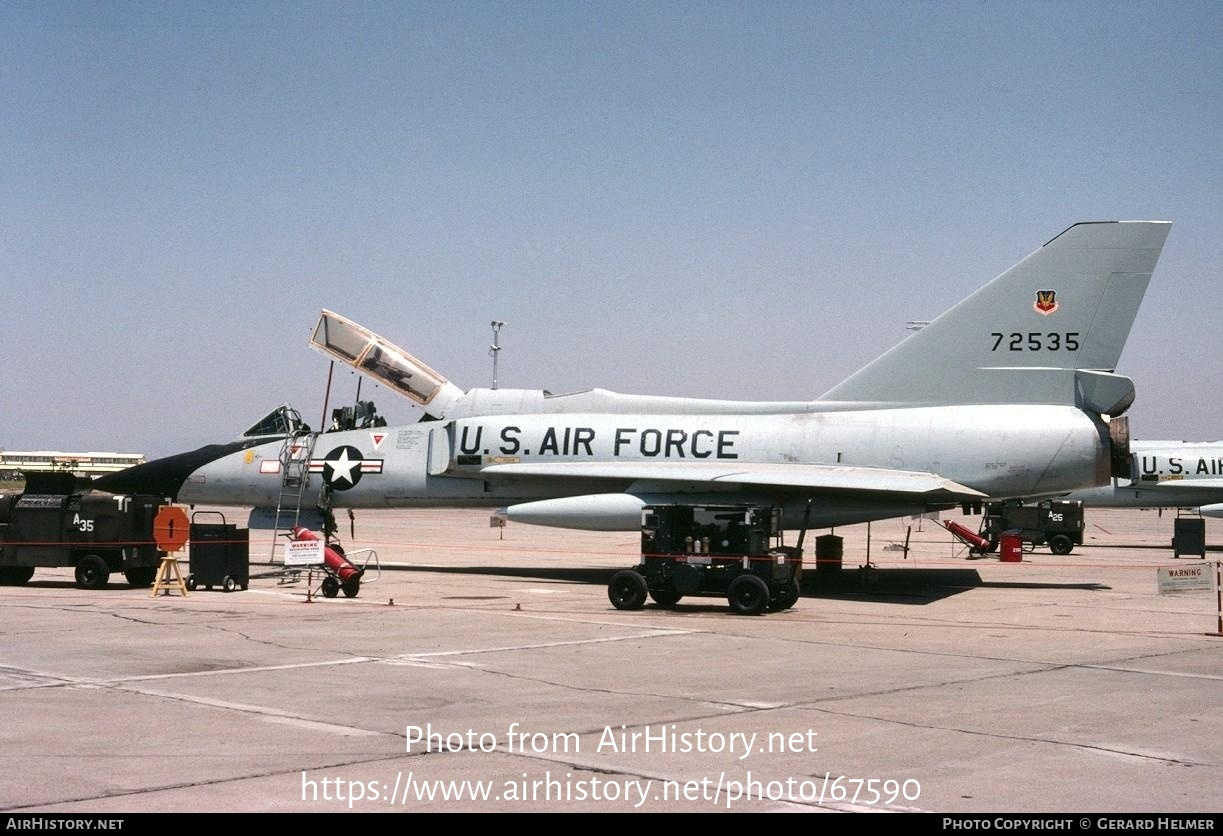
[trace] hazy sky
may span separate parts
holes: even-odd
[[[905,320],[932,318],[1077,220],[1162,219],[1175,223],[1119,369],[1138,385],[1130,425],[1135,438],[1223,439],[1223,46],[1223,5],[1216,2],[266,2],[0,2],[0,304],[4,331],[0,448],[121,451],[161,455],[232,437],[283,400],[319,424],[329,363],[306,344],[321,308],[345,314],[406,348],[464,388],[491,383],[490,319],[503,319],[500,385],[564,392],[598,386],[620,391],[747,399],[813,399],[905,336]],[[416,420],[419,412],[383,389],[371,393],[391,422]],[[357,377],[338,373],[330,402],[352,401]]]

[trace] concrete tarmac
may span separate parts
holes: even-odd
[[[436,811],[631,811],[1219,812],[1223,789],[1223,650],[1214,592],[1157,593],[1156,567],[1198,564],[1172,558],[1172,515],[1146,511],[1088,510],[1088,543],[1063,558],[1038,549],[1018,563],[971,559],[936,522],[908,520],[878,522],[869,528],[871,572],[865,572],[868,527],[843,527],[845,570],[821,575],[792,610],[753,617],[732,615],[722,598],[686,598],[672,609],[615,610],[605,591],[610,572],[636,563],[637,535],[489,526],[487,510],[358,512],[352,538],[342,517],[342,538],[351,555],[372,547],[382,568],[370,570],[357,598],[321,599],[263,567],[272,536],[252,531],[250,589],[156,596],[113,577],[104,591],[78,590],[68,569],[40,569],[27,586],[0,588],[0,717],[0,808],[7,812]],[[1223,521],[1207,520],[1207,543],[1223,543]]]

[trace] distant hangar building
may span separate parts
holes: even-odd
[[[56,451],[16,451],[0,450],[0,478],[20,478],[21,472],[52,472],[71,473],[81,476],[94,476],[117,471],[146,462],[145,455],[137,453],[94,452],[79,453]]]

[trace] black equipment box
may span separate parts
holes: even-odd
[[[189,542],[189,573],[186,583],[188,589],[193,590],[200,586],[210,589],[214,586],[221,586],[226,593],[238,589],[247,590],[249,583],[249,529],[239,529],[236,524],[228,524],[220,512],[197,512],[192,515]],[[196,517],[205,514],[219,516],[222,522],[212,523],[196,523]]]
[[[1175,557],[1179,558],[1184,556],[1205,557],[1205,520],[1200,517],[1177,517],[1174,521],[1174,534],[1172,543]]]

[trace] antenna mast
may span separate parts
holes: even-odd
[[[500,328],[506,324],[504,321],[494,320],[490,322],[493,330],[493,341],[489,352],[493,359],[493,366],[492,389],[496,390],[498,387],[498,357],[501,347],[498,343]]]

